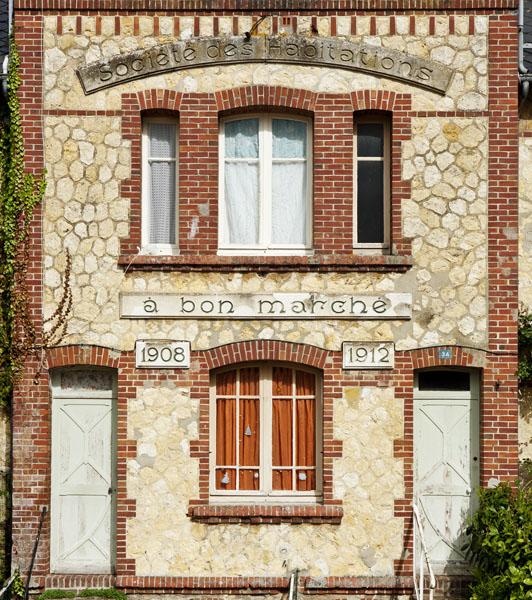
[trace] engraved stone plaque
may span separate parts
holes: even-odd
[[[400,51],[367,44],[357,43],[341,38],[292,35],[288,36],[222,37],[203,37],[170,43],[115,56],[80,67],[77,71],[85,95],[126,82],[162,73],[198,67],[248,63],[279,63],[329,67],[378,75],[402,81],[443,94],[449,86],[453,71],[443,64],[413,56]]]
[[[348,370],[357,369],[389,369],[394,367],[394,342],[354,342],[350,341],[342,343],[343,361],[343,368]]]
[[[300,292],[296,293],[253,294],[226,294],[212,295],[159,293],[153,294],[123,293],[120,297],[120,314],[121,318],[146,319],[162,319],[166,318],[185,319],[304,319],[308,320],[323,319],[411,319],[411,294],[393,293],[378,295],[330,295],[314,293]]]
[[[190,342],[186,341],[160,340],[137,340],[135,347],[136,357],[136,367],[145,368],[190,368]]]

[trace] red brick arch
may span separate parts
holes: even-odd
[[[120,353],[116,350],[106,347],[94,345],[67,345],[49,349],[46,356],[48,369],[60,367],[84,365],[118,368]]]
[[[285,109],[301,110],[313,112],[315,108],[317,97],[317,93],[307,90],[277,86],[255,85],[219,91],[215,93],[217,107],[219,111],[224,111],[255,106],[260,107],[281,107]]]
[[[481,368],[486,367],[486,352],[482,350],[453,346],[433,346],[435,347],[417,349],[409,352],[413,369],[419,369],[441,367],[447,367],[451,368],[458,367]],[[444,359],[440,358],[440,350],[451,350],[451,359]]]
[[[255,340],[232,343],[205,351],[204,355],[209,369],[211,369],[242,362],[271,360],[292,362],[316,368],[323,369],[328,355],[327,351],[311,345],[271,340]]]

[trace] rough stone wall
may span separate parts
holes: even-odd
[[[401,555],[403,530],[401,521],[394,517],[394,499],[404,496],[402,460],[393,458],[393,440],[401,436],[403,429],[403,404],[395,397],[393,388],[347,387],[335,402],[334,419],[334,437],[343,440],[343,457],[335,462],[335,498],[343,500],[344,516],[340,526],[322,525],[254,525],[232,524],[214,526],[192,522],[186,515],[189,500],[199,495],[197,461],[190,457],[189,442],[198,436],[198,403],[190,397],[189,389],[177,388],[172,383],[155,386],[146,385],[128,405],[128,437],[137,441],[137,458],[129,462],[128,481],[128,496],[136,499],[137,515],[128,524],[128,555],[136,560],[137,575],[162,575],[207,576],[220,572],[227,576],[286,576],[292,569],[299,568],[306,574],[314,576],[356,575],[388,575],[392,573],[393,560]]]

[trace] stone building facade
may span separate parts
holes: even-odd
[[[297,571],[300,594],[410,598],[413,584],[413,503],[418,505],[440,586],[455,582],[454,598],[467,571],[460,550],[465,521],[474,507],[475,489],[517,475],[518,421],[516,370],[518,136],[517,33],[514,0],[378,2],[369,10],[364,2],[245,2],[16,0],[14,23],[22,64],[22,101],[29,168],[46,171],[46,197],[32,228],[32,302],[37,325],[44,328],[63,296],[68,253],[73,306],[61,344],[44,350],[18,387],[13,412],[13,560],[27,569],[43,505],[48,506],[32,581],[35,588],[116,586],[133,594],[277,595],[286,592]]]

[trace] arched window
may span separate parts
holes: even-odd
[[[321,496],[321,381],[317,372],[306,368],[283,364],[262,363],[235,367],[214,372],[211,383],[211,500],[223,502],[232,501],[255,501],[278,502],[282,500],[298,502],[316,502]]]

